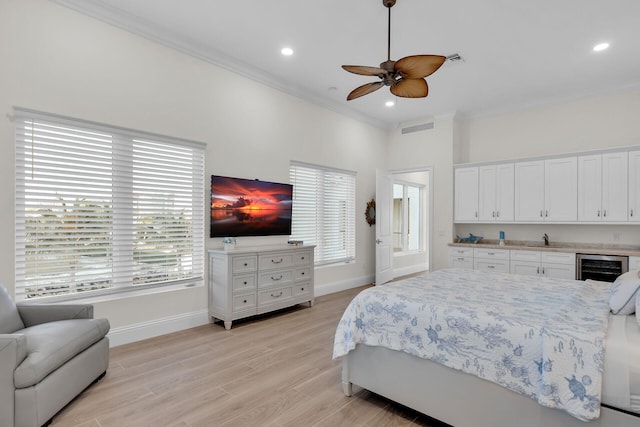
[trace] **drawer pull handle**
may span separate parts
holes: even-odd
[[[275,281],[279,281],[279,280],[283,279],[283,275],[280,275],[280,276],[276,278],[272,276],[271,275],[271,280]]]
[[[303,256],[301,256],[301,260],[304,260],[306,258]]]
[[[303,272],[301,272],[301,275],[303,276],[306,274]]]
[[[244,281],[243,284],[246,285],[249,283],[246,281]]]
[[[305,290],[303,286],[301,289],[301,291],[304,291]]]
[[[247,267],[248,265],[248,263],[244,263],[244,266]]]
[[[280,293],[276,295],[272,294],[274,293],[270,294],[272,296],[270,297],[277,298],[278,298],[282,296],[283,294],[283,293],[281,290]]]
[[[242,301],[244,302],[242,303],[245,303],[246,305],[247,301],[246,299]]]
[[[276,260],[272,259],[271,262],[274,264],[278,264],[283,262],[283,258],[279,259],[281,260]]]
[[[496,267],[492,265],[490,265],[486,266],[490,269],[494,269]]]

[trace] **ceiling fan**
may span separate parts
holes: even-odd
[[[391,93],[399,97],[414,98],[426,97],[428,93],[428,86],[425,78],[437,71],[446,60],[446,56],[436,55],[418,55],[408,56],[396,61],[390,60],[390,41],[391,9],[395,4],[397,0],[382,0],[383,5],[388,8],[388,38],[387,61],[381,63],[379,67],[345,65],[341,67],[350,73],[369,76],[378,76],[382,81],[368,83],[355,89],[348,95],[347,100],[352,100],[373,92],[384,86],[390,86]]]

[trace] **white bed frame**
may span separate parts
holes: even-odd
[[[601,414],[599,419],[586,423],[577,419],[562,411],[541,406],[531,398],[511,391],[496,384],[428,360],[415,357],[403,352],[358,344],[355,349],[343,357],[342,380],[344,395],[352,396],[352,384],[361,387],[456,427],[476,427],[481,426],[504,427],[593,427],[639,427],[640,417],[605,407],[601,407]]]

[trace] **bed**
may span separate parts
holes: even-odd
[[[462,269],[445,269],[397,282],[367,289],[354,298],[339,323],[334,342],[334,358],[343,357],[342,381],[345,395],[351,395],[354,384],[457,427],[486,425],[497,426],[569,426],[636,427],[640,425],[640,328],[634,316],[614,316],[609,314],[608,298],[611,284],[601,282],[564,280],[481,272]]]

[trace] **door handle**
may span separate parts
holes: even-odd
[[[376,238],[375,243],[380,244],[383,242],[381,241],[383,240],[377,239]]]

